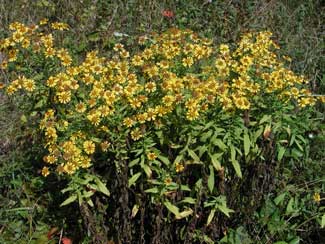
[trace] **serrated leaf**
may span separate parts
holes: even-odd
[[[73,195],[71,196],[65,200],[65,201],[61,203],[60,207],[73,203],[76,199],[77,201],[77,195]]]
[[[135,185],[135,183],[141,175],[141,172],[139,172],[135,174],[128,180],[128,187],[131,187],[134,183]]]
[[[244,153],[246,157],[249,153],[250,145],[251,144],[249,136],[247,132],[245,132],[244,135]]]
[[[210,172],[208,179],[208,188],[211,194],[213,192],[215,181],[214,173],[214,169],[210,164],[209,168]]]
[[[209,225],[211,222],[215,214],[216,210],[217,209],[212,209],[209,214],[207,221],[207,224],[205,225]]]

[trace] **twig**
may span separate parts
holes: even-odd
[[[63,227],[60,232],[59,244],[61,244],[61,242],[63,234]]]

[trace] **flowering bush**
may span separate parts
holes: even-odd
[[[272,34],[268,31],[244,34],[235,47],[225,44],[217,46],[210,40],[199,36],[190,30],[169,29],[166,33],[139,37],[139,52],[131,53],[120,43],[115,44],[113,53],[109,59],[96,51],[88,52],[82,61],[78,60],[69,49],[60,47],[60,34],[54,31],[68,31],[68,25],[61,23],[51,23],[44,19],[37,25],[27,26],[20,23],[10,24],[11,35],[0,40],[1,68],[7,80],[0,85],[10,97],[19,96],[23,98],[26,113],[23,120],[32,126],[37,123],[36,131],[44,135],[42,143],[46,152],[43,158],[45,165],[40,173],[46,177],[52,174],[71,180],[64,192],[70,191],[70,196],[62,205],[78,201],[80,205],[85,202],[94,207],[93,197],[97,190],[110,197],[110,190],[117,194],[118,189],[113,189],[114,181],[120,182],[121,190],[133,192],[133,199],[126,203],[133,219],[145,204],[152,204],[158,208],[159,216],[166,215],[160,206],[164,206],[176,219],[191,218],[187,227],[189,232],[180,231],[179,238],[187,238],[188,233],[193,233],[192,222],[197,219],[196,225],[211,225],[216,214],[220,212],[229,217],[238,204],[230,196],[231,204],[227,204],[227,198],[231,191],[238,192],[238,177],[248,182],[252,170],[260,172],[259,163],[272,167],[286,157],[300,157],[304,150],[305,138],[299,136],[292,139],[292,133],[308,128],[294,119],[298,116],[308,118],[308,108],[318,100],[324,102],[324,96],[314,97],[307,88],[308,80],[287,68],[291,58],[277,55],[279,47],[272,39]],[[149,196],[150,200],[144,200],[144,195]],[[272,178],[268,182],[272,186]]]

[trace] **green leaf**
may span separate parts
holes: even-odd
[[[20,119],[22,123],[25,123],[23,124],[27,123],[27,117],[24,115],[22,115]]]
[[[235,148],[231,143],[230,147],[231,157],[231,161],[237,160],[236,159],[236,152]]]
[[[195,199],[191,197],[186,197],[180,202],[183,203],[196,204],[196,199]]]
[[[137,204],[135,204],[132,209],[131,219],[132,217],[133,219],[136,215],[139,209],[139,205]]]
[[[176,216],[179,216],[179,208],[168,201],[165,201],[164,204],[168,210]]]
[[[213,141],[214,145],[218,146],[222,151],[225,151],[227,148],[227,146],[223,143],[221,139],[215,138]]]
[[[277,205],[278,205],[283,202],[284,199],[287,193],[285,192],[281,194],[274,199],[274,203]]]
[[[182,191],[191,191],[191,189],[186,185],[181,185],[180,188]]]
[[[94,207],[94,206],[93,202],[90,198],[87,202],[88,205],[92,207]]]
[[[203,238],[204,242],[208,244],[215,244],[215,243],[210,237],[205,234],[204,233]]]
[[[77,201],[77,195],[73,195],[68,198],[62,203],[61,203],[60,207],[73,203],[76,199]]]
[[[231,161],[236,173],[239,178],[242,178],[242,174],[240,166],[237,160],[233,160]]]
[[[265,122],[269,122],[271,119],[271,115],[264,115],[260,121],[259,124],[263,124]]]
[[[249,136],[247,132],[245,132],[244,137],[244,153],[246,157],[249,153],[250,145],[250,140]]]
[[[145,164],[144,163],[142,167],[146,174],[148,178],[151,178],[152,172],[152,171],[149,166],[150,165]]]
[[[209,155],[211,159],[211,161],[214,167],[217,171],[220,171],[222,168],[220,163],[218,159],[223,155],[223,153],[219,154],[221,153],[216,153],[212,155],[209,152]]]
[[[273,244],[289,244],[287,242],[283,241],[278,241]]]
[[[201,135],[200,141],[202,142],[206,142],[208,138],[210,138],[213,132],[213,131],[210,130],[206,132]]]
[[[321,228],[324,228],[325,226],[325,215],[324,213],[321,219]]]
[[[46,101],[45,99],[43,99],[39,100],[34,106],[34,109],[41,108],[45,105]]]
[[[230,145],[231,153],[231,162],[233,166],[238,177],[242,178],[242,174],[241,169],[239,163],[236,159],[236,151],[234,146],[232,145]]]
[[[210,171],[210,174],[208,178],[208,186],[210,193],[213,193],[214,185],[215,183],[214,170],[213,166],[210,165],[209,167]]]
[[[104,194],[108,196],[110,196],[110,193],[106,186],[99,178],[95,178],[95,181],[99,191]]]
[[[179,155],[178,155],[174,161],[174,164],[179,163],[180,163],[184,156],[183,155],[183,154]]]
[[[160,155],[158,155],[158,159],[160,159],[160,161],[164,163],[166,166],[170,165],[170,162],[168,158],[164,156]]]
[[[138,164],[140,160],[140,158],[137,158],[133,160],[129,163],[128,167],[129,166],[130,168]]]
[[[217,208],[228,217],[230,217],[229,213],[231,213],[235,211],[233,210],[228,208],[226,205],[222,204],[221,205],[217,205]]]
[[[82,195],[84,196],[82,197],[88,198],[92,196],[93,194],[94,196],[94,191],[84,191]]]
[[[81,206],[83,201],[82,196],[79,190],[77,193],[79,206]]]
[[[289,214],[295,212],[294,207],[294,198],[290,198],[290,199],[287,205],[286,210],[286,214]]]
[[[296,237],[290,241],[289,244],[299,244],[300,242],[300,238],[298,237]]]
[[[128,187],[130,187],[135,184],[135,183],[141,175],[141,172],[139,172],[135,174],[128,180]]]
[[[212,209],[210,212],[210,213],[207,220],[207,224],[205,225],[209,225],[211,222],[215,214],[216,210],[217,209]]]
[[[155,188],[151,188],[144,191],[144,192],[148,193],[152,193],[157,194],[159,191],[157,187],[153,187]]]
[[[280,146],[279,150],[278,151],[277,160],[280,161],[281,161],[283,157],[286,150],[284,147]]]
[[[177,215],[176,214],[176,219],[181,219],[193,214],[193,210],[190,208],[188,209],[187,209],[181,212]]]
[[[188,152],[191,158],[197,162],[200,162],[200,159],[194,151],[190,149],[188,149]]]

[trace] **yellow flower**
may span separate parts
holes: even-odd
[[[193,58],[189,57],[185,58],[183,58],[182,62],[183,66],[187,67],[191,67],[193,64],[194,63]]]
[[[66,104],[70,102],[71,98],[71,92],[69,91],[63,91],[65,92],[61,92],[57,93],[58,98],[59,102],[64,103],[62,104]]]
[[[110,145],[111,144],[107,141],[105,141],[100,144],[100,145],[103,152],[107,152],[108,149]]]
[[[46,177],[50,174],[49,169],[49,168],[45,166],[45,168],[44,166],[41,172],[44,177]]]
[[[164,182],[166,185],[170,185],[172,183],[172,179],[169,177],[167,177],[164,181]]]
[[[84,103],[79,103],[78,105],[77,103],[75,110],[79,113],[84,113],[86,111],[86,107]]]
[[[92,141],[88,140],[84,142],[83,145],[84,151],[88,154],[93,154],[95,151],[95,145]]]
[[[55,163],[57,160],[57,158],[53,155],[47,155],[49,156],[45,156],[44,159],[45,162],[51,164]]]
[[[133,122],[135,121],[128,117],[126,119],[125,117],[123,121],[123,125],[124,125],[129,128],[133,126],[135,122]]]
[[[30,92],[32,92],[35,88],[35,82],[33,80],[29,79],[25,79],[23,85],[26,90]]]
[[[179,173],[183,171],[184,169],[184,168],[183,164],[179,163],[176,163],[175,168],[176,172]]]
[[[319,203],[321,200],[320,194],[318,193],[314,193],[313,198],[316,203]]]
[[[139,128],[137,128],[132,131],[131,132],[131,138],[135,141],[136,141],[143,137],[142,133]]]
[[[135,66],[139,66],[143,65],[144,62],[141,57],[142,56],[136,55],[132,58],[132,64]]]
[[[152,152],[148,152],[150,153],[147,153],[147,158],[151,161],[155,160],[157,157],[156,153]]]
[[[48,19],[46,18],[44,18],[40,20],[39,24],[42,25],[46,25],[48,23]]]
[[[64,170],[66,173],[71,175],[72,174],[76,171],[76,167],[73,163],[69,162],[63,166],[64,168]]]
[[[55,22],[51,24],[51,27],[56,30],[68,30],[69,28],[68,24],[59,22]]]
[[[154,92],[156,89],[156,84],[153,82],[148,82],[145,86],[145,90],[148,92]]]

